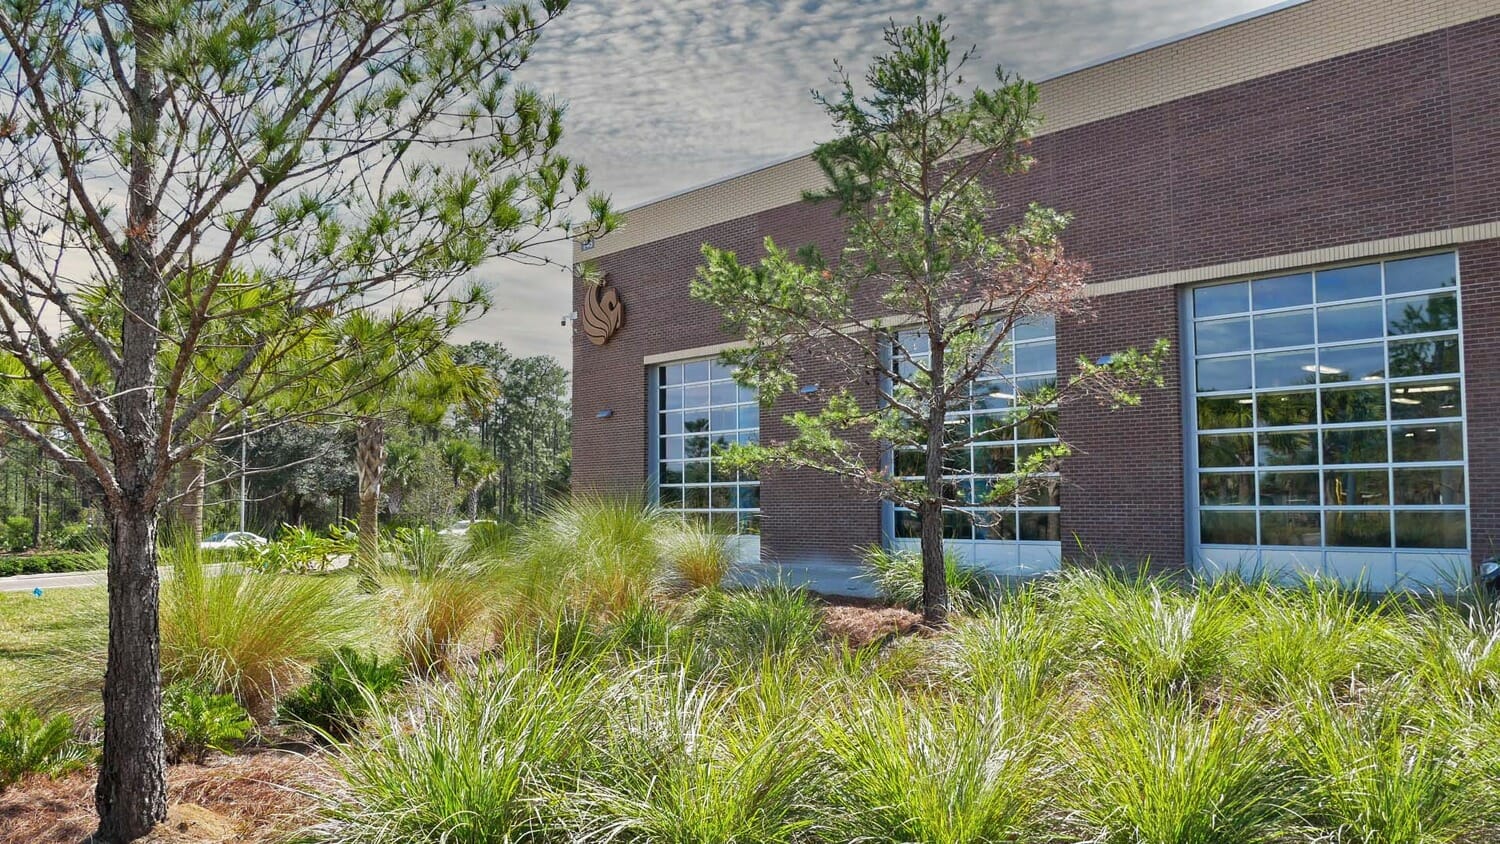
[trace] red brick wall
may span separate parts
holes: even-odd
[[[1174,351],[1163,368],[1164,387],[1142,390],[1140,406],[1113,410],[1082,398],[1061,410],[1060,435],[1075,451],[1062,465],[1061,520],[1064,557],[1074,559],[1100,556],[1131,564],[1149,561],[1154,568],[1182,567],[1184,560],[1184,444],[1179,357],[1176,353],[1178,298],[1174,288],[1158,288],[1102,298],[1091,318],[1063,322],[1058,329],[1059,378],[1066,378],[1080,356],[1096,360],[1101,354],[1133,347],[1144,350],[1160,337],[1172,338]]]
[[[1001,183],[996,227],[1033,199],[1076,214],[1065,239],[1071,253],[1091,260],[1096,282],[1500,220],[1500,48],[1499,16],[1266,77],[1041,137],[1033,145],[1039,163],[1030,173]],[[841,230],[829,207],[794,204],[605,256],[600,261],[628,309],[625,326],[610,344],[596,349],[577,331],[574,342],[574,474],[578,488],[639,492],[646,481],[645,356],[725,342],[717,315],[687,295],[705,241],[754,259],[767,235],[790,248],[814,242],[836,255]],[[1182,435],[1176,371],[1166,390],[1149,392],[1140,410],[1066,414],[1063,431],[1084,451],[1065,468],[1063,527],[1100,552],[1150,557],[1161,566],[1180,565],[1183,557]],[[796,478],[768,478],[763,493],[766,551],[784,560],[825,559],[879,538],[879,507],[835,482],[799,473]],[[1500,304],[1489,304],[1484,292],[1466,292],[1471,430],[1475,549],[1500,541],[1500,462],[1483,422],[1500,401],[1499,354],[1475,326],[1500,324]],[[1096,322],[1060,329],[1060,361],[1177,334],[1176,293],[1165,289],[1102,297]],[[1496,262],[1490,247],[1462,251],[1467,289]],[[763,432],[776,433],[775,412],[762,415]]]
[[[1459,249],[1462,318],[1464,323],[1463,349],[1466,389],[1465,411],[1467,424],[1471,546],[1476,561],[1500,555],[1500,239],[1466,245]]]

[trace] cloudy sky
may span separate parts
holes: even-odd
[[[568,11],[547,29],[522,79],[569,102],[566,149],[591,167],[596,185],[624,208],[810,149],[830,135],[826,118],[808,97],[810,88],[827,88],[835,58],[857,73],[881,46],[882,27],[892,18],[905,23],[916,16],[947,15],[961,46],[978,45],[980,72],[968,76],[978,82],[997,63],[1035,80],[1132,48],[1267,6],[1275,0],[805,0],[796,3],[779,0],[574,0]],[[550,253],[558,269],[496,265],[480,275],[493,291],[496,309],[466,328],[466,339],[498,340],[517,354],[550,354],[569,364],[571,331],[558,323],[569,307],[568,248],[561,245]]]

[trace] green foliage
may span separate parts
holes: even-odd
[[[861,549],[862,564],[869,570],[859,576],[871,581],[883,599],[917,611],[922,607],[923,577],[922,561],[919,553],[906,550],[889,550],[877,544]],[[980,604],[995,590],[996,582],[982,567],[966,564],[957,552],[949,550],[944,553],[945,578],[949,596],[954,605],[961,608],[972,608]]]
[[[348,591],[346,581],[302,576],[276,575],[230,569],[214,574],[207,571],[194,543],[180,543],[165,554],[173,569],[164,584],[160,620],[163,676],[172,680],[186,681],[216,693],[232,694],[257,719],[270,716],[276,698],[303,676],[308,666],[362,629],[367,607]]]
[[[81,552],[96,551],[102,547],[105,539],[103,531],[83,521],[65,523],[49,536],[50,545],[62,551]]]
[[[6,549],[12,552],[21,552],[33,547],[33,523],[30,518],[19,515],[14,515],[4,518],[4,541]]]
[[[355,535],[346,527],[334,526],[326,536],[310,528],[291,525],[283,525],[276,538],[258,553],[254,561],[257,568],[266,573],[323,572],[341,556],[352,555],[356,549]]]
[[[85,749],[74,739],[72,722],[66,715],[57,715],[46,721],[30,709],[22,708],[0,712],[0,792],[27,774],[58,775],[80,767],[87,755]]]
[[[0,555],[0,577],[24,574],[63,573],[102,570],[106,567],[106,559],[102,550],[92,552],[51,552],[9,555]]]
[[[232,696],[204,691],[185,681],[170,684],[163,692],[162,714],[169,761],[187,761],[203,765],[210,750],[231,754],[251,731],[253,725],[247,712]]]
[[[334,741],[345,741],[353,737],[371,709],[402,684],[402,668],[397,662],[379,660],[378,655],[364,656],[351,647],[345,646],[320,659],[313,669],[310,681],[282,700],[278,710],[278,718],[283,721],[307,726]]]
[[[695,520],[684,520],[680,524],[664,526],[657,537],[658,551],[666,568],[666,576],[675,588],[686,590],[712,589],[722,585],[734,567],[735,560],[730,537],[714,529],[711,525]]]
[[[695,621],[709,643],[720,652],[741,659],[757,660],[767,656],[793,655],[809,652],[817,641],[822,627],[820,610],[804,590],[778,584],[764,588],[705,593],[696,607]]]

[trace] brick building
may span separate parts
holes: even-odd
[[[1016,367],[1040,378],[1066,375],[1067,362],[1168,336],[1176,349],[1164,389],[1146,391],[1142,407],[1124,411],[1070,409],[1058,419],[1059,434],[1080,452],[1063,464],[1057,495],[999,511],[993,528],[955,528],[953,547],[999,571],[1038,571],[1087,553],[1206,571],[1317,572],[1381,588],[1446,584],[1467,577],[1472,563],[1500,551],[1500,346],[1500,0],[1311,0],[1288,4],[1042,81],[1043,126],[1032,147],[1038,165],[1002,186],[1002,195],[1074,213],[1065,240],[1070,254],[1090,261],[1095,318],[1038,327],[1016,342]],[[710,441],[782,435],[781,407],[762,412],[713,359],[729,343],[716,313],[687,294],[705,242],[757,258],[763,238],[837,252],[841,229],[830,208],[798,200],[822,178],[805,155],[628,210],[623,228],[591,244],[575,244],[575,261],[596,261],[624,308],[625,320],[603,345],[590,341],[585,288],[575,288],[573,473],[576,488],[647,495],[669,508],[700,512],[745,534],[744,547],[793,575],[831,586],[853,573],[857,546],[912,544],[910,518],[827,477],[802,471],[770,473],[756,483],[714,472]],[[981,483],[1035,439],[974,446],[965,482]]]

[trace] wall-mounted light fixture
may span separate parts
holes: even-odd
[[[1114,354],[1106,354],[1101,356],[1097,359],[1096,364],[1102,366],[1108,365],[1114,361]]]
[[[596,414],[596,418],[601,419],[605,419],[609,418],[613,416],[613,409],[605,409],[600,411]]]
[[[594,248],[595,242],[593,238],[588,238],[581,243],[580,247],[581,251],[589,251]]]
[[[803,386],[799,389],[799,393],[805,395],[810,395],[819,391],[820,387],[818,384],[814,383]]]

